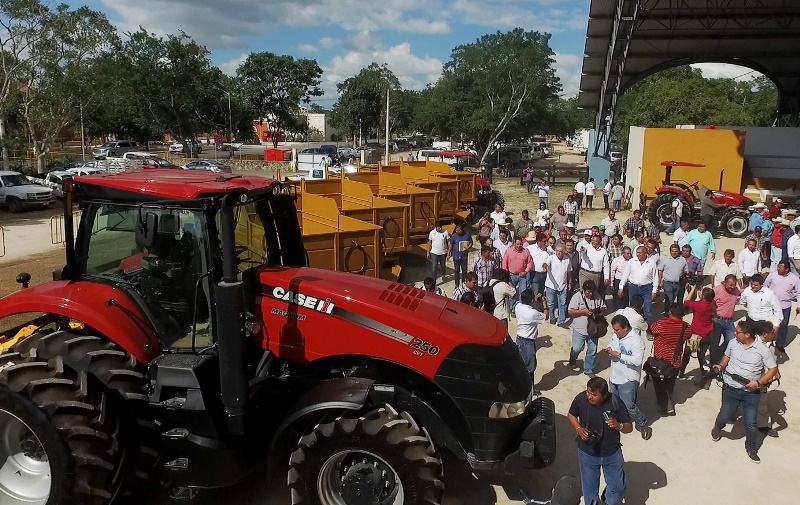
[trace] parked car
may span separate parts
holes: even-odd
[[[360,153],[358,149],[352,148],[338,148],[337,153],[338,157],[341,159],[358,158],[360,157]]]
[[[64,194],[64,182],[69,179],[79,176],[84,176],[102,173],[104,172],[102,170],[95,168],[72,168],[64,170],[59,170],[48,173],[40,184],[53,190],[53,195],[57,198],[63,198]]]
[[[137,142],[129,140],[121,140],[119,141],[115,141],[107,142],[101,146],[92,150],[92,154],[95,159],[104,159],[107,157],[119,157],[128,152],[139,150],[140,148]]]
[[[329,153],[324,151],[320,148],[306,148],[299,153],[302,154],[307,154],[322,155],[326,155],[326,156],[330,155]]]
[[[68,170],[73,169],[84,168],[91,169],[98,168],[98,162],[94,160],[76,160],[67,164],[65,168]]]
[[[170,145],[167,151],[174,154],[184,153],[188,153],[190,149],[194,151],[195,154],[200,154],[203,150],[202,144],[193,140],[187,139],[183,141],[177,141]]]
[[[169,161],[159,157],[152,155],[142,159],[142,169],[182,169],[182,167],[176,165]]]
[[[193,161],[185,165],[185,169],[190,170],[200,170],[223,173],[232,173],[232,167],[216,160],[196,160],[198,161]]]
[[[0,204],[8,207],[11,212],[17,213],[27,208],[44,208],[52,205],[54,201],[53,190],[36,184],[20,173],[11,171],[0,171]]]
[[[325,154],[332,157],[337,157],[338,151],[337,146],[330,144],[328,145],[322,145],[318,148]]]

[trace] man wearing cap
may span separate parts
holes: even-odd
[[[783,205],[783,199],[778,198],[773,201],[773,205],[769,208],[769,212],[768,217],[772,219],[779,217],[781,217],[781,208]]]
[[[771,219],[775,228],[770,239],[770,270],[773,271],[776,269],[777,265],[782,259],[782,249],[783,235],[786,229],[783,223],[783,219],[779,217]]]
[[[578,252],[581,252],[589,247],[592,235],[591,229],[586,229],[583,233],[581,240],[577,243],[576,248]]]
[[[761,214],[766,207],[766,206],[763,202],[759,202],[753,207],[753,211],[749,219],[749,225],[748,229],[753,232],[757,226],[763,229],[763,225],[764,219]]]
[[[579,205],[574,196],[571,193],[567,198],[563,205],[568,221],[572,223],[577,223],[577,216],[579,209]]]

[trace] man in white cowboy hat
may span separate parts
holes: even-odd
[[[763,210],[766,209],[766,205],[762,202],[758,202],[758,203],[754,205],[752,209],[753,211],[749,219],[749,231],[753,232],[756,226],[760,226],[763,230],[763,223],[764,219],[762,215]]]
[[[798,211],[794,209],[786,209],[784,218],[790,221],[790,227],[793,231],[800,223],[800,218],[798,218]]]

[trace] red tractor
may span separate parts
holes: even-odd
[[[665,231],[672,223],[672,202],[678,198],[683,203],[684,213],[684,220],[688,217],[695,221],[699,221],[701,204],[700,194],[708,189],[698,185],[698,182],[691,183],[681,180],[671,180],[672,167],[702,167],[706,165],[677,161],[665,161],[660,164],[665,167],[665,178],[661,187],[656,190],[657,197],[649,204],[647,211],[648,219]],[[711,190],[713,194],[711,198],[713,202],[725,206],[715,213],[716,228],[734,237],[743,237],[747,235],[748,231],[750,213],[748,207],[755,205],[753,201],[743,195],[720,190]]]
[[[226,174],[154,170],[74,178],[67,186],[65,196],[66,265],[51,282],[27,288],[31,275],[19,274],[22,290],[1,299],[0,318],[22,313],[35,314],[31,322],[8,333],[0,359],[0,504],[109,504],[156,477],[177,491],[230,486],[263,467],[267,458],[283,460],[293,503],[334,504],[439,504],[444,493],[442,455],[446,450],[477,469],[504,469],[508,473],[547,466],[555,460],[556,446],[554,402],[534,395],[531,378],[503,324],[489,314],[453,300],[401,284],[351,274],[308,268],[293,196],[272,179]],[[263,262],[242,258],[246,248],[236,241],[255,213],[265,230]],[[79,198],[82,215],[76,234],[73,230],[72,201]]]

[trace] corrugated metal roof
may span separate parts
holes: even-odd
[[[800,1],[796,0],[591,0],[579,97],[579,106],[597,109],[608,71],[607,93],[604,100],[606,111],[611,109],[615,89],[618,83],[620,94],[640,80],[660,70],[678,65],[703,62],[733,63],[757,70],[773,80],[781,93],[780,114],[797,113],[800,107]],[[613,58],[606,69],[615,23],[618,3],[621,12]]]

